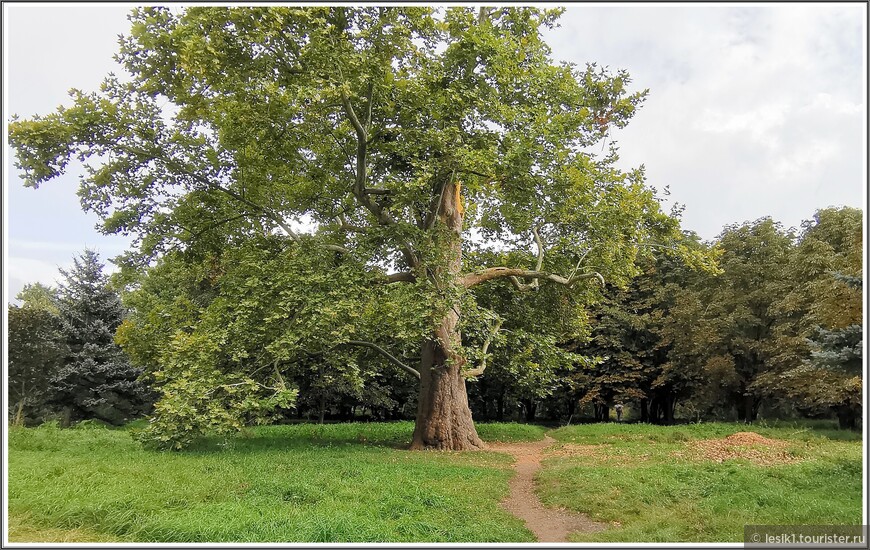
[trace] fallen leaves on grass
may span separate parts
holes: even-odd
[[[606,444],[589,445],[571,444],[566,444],[547,452],[547,456],[573,457],[586,457],[603,458],[607,456],[610,445]]]
[[[789,442],[781,440],[767,438],[753,432],[738,432],[721,439],[711,439],[694,441],[687,443],[687,450],[675,452],[674,457],[702,458],[721,463],[726,460],[739,459],[745,459],[757,465],[768,466],[790,463],[800,459],[788,451]]]
[[[566,444],[544,451],[547,458],[553,457],[582,458],[584,463],[601,464],[607,464],[617,466],[630,466],[635,464],[650,461],[651,453],[638,453],[633,449],[625,448],[606,443],[601,444]]]

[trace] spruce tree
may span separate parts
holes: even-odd
[[[843,380],[838,396],[840,403],[834,407],[840,423],[841,428],[857,428],[862,410],[861,391],[863,360],[863,327],[860,316],[852,319],[857,322],[844,326],[824,328],[818,325],[815,337],[810,339],[810,344],[813,349],[808,363],[817,368],[827,370],[839,380]],[[862,289],[862,277],[852,276],[834,271],[833,278],[854,292],[860,293]]]
[[[86,251],[74,260],[74,266],[68,271],[60,270],[65,279],[60,288],[59,308],[62,334],[69,351],[61,367],[51,381],[52,403],[62,411],[64,424],[74,420],[97,419],[117,425],[146,412],[149,400],[149,389],[138,379],[142,371],[132,366],[124,353],[114,342],[114,334],[123,319],[123,308],[118,294],[111,289],[97,253],[91,250]]]

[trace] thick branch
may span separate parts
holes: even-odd
[[[367,133],[371,129],[373,104],[374,84],[373,80],[370,79],[368,84],[367,99],[367,108],[365,124],[365,129]]]
[[[351,252],[347,249],[339,245],[329,244],[325,244],[324,243],[323,248],[344,254],[348,254]]]
[[[481,6],[479,9],[478,18],[478,25],[481,25],[488,17],[490,12],[488,7]]]
[[[483,374],[486,368],[486,354],[491,341],[498,332],[504,320],[499,319],[496,323],[491,333],[481,348],[481,362],[478,367],[465,371],[464,374],[467,377],[477,377]]]
[[[532,227],[532,231],[538,250],[538,256],[535,271],[541,271],[543,264],[544,250],[543,243],[537,228]]]
[[[603,286],[605,282],[603,276],[597,272],[593,272],[577,274],[569,278],[566,278],[559,275],[546,272],[504,267],[494,267],[485,269],[464,275],[461,280],[463,285],[468,289],[478,284],[494,279],[523,277],[549,280],[553,282],[567,286],[573,285],[577,280],[597,277]]]
[[[363,142],[367,141],[367,134],[366,130],[358,118],[348,96],[346,91],[343,88],[341,92],[342,104],[347,115],[355,129],[358,137]]]
[[[381,225],[395,225],[396,221],[389,212],[372,200],[366,187],[367,139],[367,131],[357,116],[346,91],[342,88],[341,97],[345,112],[355,129],[357,137],[357,151],[355,179],[353,193],[359,203],[372,213]],[[412,268],[418,265],[419,261],[409,243],[403,243],[400,248],[405,260]]]
[[[493,176],[489,174],[482,173],[471,169],[462,168],[458,168],[457,171],[462,173],[466,173],[479,176],[488,180],[492,180]]]
[[[536,266],[534,271],[539,272],[542,270],[544,254],[544,249],[541,237],[536,227],[532,227],[532,231],[536,245],[537,245],[538,253]],[[512,276],[511,281],[518,290],[523,291],[535,290],[539,288],[540,280],[541,279],[535,278],[531,284],[523,284],[517,276]]]
[[[416,280],[416,278],[412,272],[399,272],[392,274],[386,275],[385,280],[387,284],[398,282],[412,282]]]
[[[355,225],[348,222],[346,218],[342,214],[339,217],[340,224],[338,227],[339,230],[350,232],[363,233],[369,231],[369,227]]]
[[[392,363],[420,379],[420,373],[416,370],[406,365],[391,354],[376,344],[364,341],[348,341],[344,343],[347,345],[365,347],[375,350],[386,358]]]

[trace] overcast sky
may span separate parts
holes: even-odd
[[[819,208],[834,205],[864,206],[866,131],[866,4],[801,4],[763,5],[569,5],[559,28],[546,32],[556,59],[583,64],[590,62],[630,71],[633,90],[650,89],[649,97],[627,128],[612,135],[619,145],[623,168],[645,164],[650,185],[670,188],[670,200],[684,205],[683,226],[710,240],[725,226],[769,215],[786,226],[797,226]],[[127,32],[126,14],[132,6],[4,4],[4,112],[27,116],[47,113],[68,102],[67,89],[95,90],[108,71],[123,72],[112,59],[118,35]],[[77,174],[70,174],[37,190],[22,188],[7,146],[4,155],[5,260],[9,300],[28,282],[55,283],[58,266],[69,267],[72,256],[88,245],[108,259],[124,250],[130,240],[96,232],[97,216],[82,213],[76,193]]]

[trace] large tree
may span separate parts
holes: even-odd
[[[692,333],[693,341],[677,345],[675,353],[686,359],[694,357],[704,362],[704,371],[712,394],[721,396],[735,409],[739,420],[751,422],[756,418],[765,394],[753,385],[761,374],[773,369],[782,344],[782,336],[777,329],[782,320],[775,307],[787,290],[783,284],[788,259],[794,245],[794,234],[769,218],[762,218],[752,222],[727,226],[719,236],[718,243],[722,251],[720,262],[722,273],[706,282],[696,296],[687,295],[675,312],[678,317],[676,327],[686,320],[697,328]]]
[[[196,7],[177,14],[166,8],[134,9],[130,34],[122,40],[118,58],[130,73],[129,80],[109,76],[98,93],[73,92],[73,105],[50,115],[14,121],[8,129],[26,184],[35,187],[60,175],[74,158],[90,163],[79,190],[84,206],[104,217],[103,231],[137,235],[137,246],[126,261],[142,265],[172,248],[193,252],[216,251],[257,236],[280,234],[303,254],[334,254],[347,296],[381,296],[375,285],[410,285],[412,300],[395,300],[393,317],[413,317],[428,326],[419,344],[419,367],[404,369],[420,379],[414,448],[463,449],[481,447],[467,402],[464,373],[471,368],[461,335],[462,311],[480,285],[502,278],[523,291],[541,284],[561,285],[563,292],[593,293],[603,277],[617,284],[635,274],[634,259],[647,242],[678,237],[676,220],[662,213],[653,192],[644,186],[642,170],[620,173],[612,141],[602,146],[611,129],[625,126],[646,93],[629,93],[627,73],[554,62],[539,30],[554,25],[560,10],[494,8],[302,7]],[[464,261],[466,251],[492,244],[515,251],[507,264],[485,265]],[[240,368],[259,373],[267,365],[296,360],[274,346]],[[353,342],[396,359],[384,346],[358,340],[346,332],[333,335],[331,345]],[[319,351],[302,345],[311,334],[300,325],[287,353],[301,355]]]

